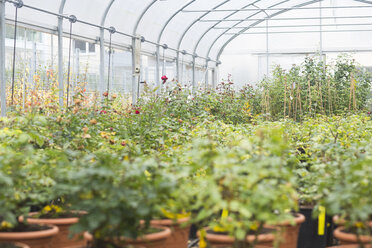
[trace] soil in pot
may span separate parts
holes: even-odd
[[[20,243],[0,243],[0,248],[31,248],[28,245]]]
[[[354,233],[357,233],[353,230],[345,230],[345,227],[341,226],[342,227],[338,227],[334,232],[334,237],[340,241],[340,244],[344,245],[345,244],[353,244],[357,245],[361,243],[366,244],[371,244],[372,242],[372,236],[362,235],[359,236],[359,237]],[[372,233],[372,227],[369,227],[369,233]]]
[[[78,247],[82,246],[86,244],[83,235],[76,235],[72,237],[69,236],[69,228],[74,224],[78,223],[80,216],[84,213],[76,212],[71,212],[73,213],[68,213],[60,215],[58,219],[47,215],[43,215],[39,216],[39,213],[30,213],[27,222],[31,224],[45,224],[54,225],[59,228],[59,233],[54,237],[53,242],[53,248],[67,248],[65,247],[71,248]],[[31,218],[35,216],[38,218]]]
[[[4,243],[6,242],[10,243],[17,242],[24,243],[33,248],[54,248],[53,242],[53,238],[57,235],[59,230],[57,226],[49,225],[27,225],[20,223],[16,228],[5,231],[0,232],[0,242]]]
[[[165,244],[164,247],[169,248],[187,248],[188,246],[188,241],[189,237],[190,227],[189,225],[184,226],[184,224],[188,222],[190,218],[182,218],[184,219],[180,219],[176,222],[172,220],[168,219],[160,220],[155,220],[151,221],[151,224],[157,226],[164,226],[170,228],[172,232],[171,236],[167,239]]]
[[[221,247],[225,246],[229,247],[233,247],[234,243],[235,243],[235,239],[227,234],[228,233],[215,232],[212,230],[206,229],[206,234],[205,238],[210,244],[213,248],[216,247]],[[272,247],[273,243],[275,239],[275,231],[277,230],[270,228],[263,228],[263,229],[259,235],[258,234],[257,241],[257,246],[268,247]],[[248,243],[253,243],[256,239],[254,232],[253,232],[247,236],[247,239]],[[197,234],[200,236],[200,233]]]
[[[123,237],[120,238],[116,240],[111,240],[107,242],[113,244],[116,246],[118,246],[114,248],[124,248],[128,246],[129,245],[131,245],[135,247],[152,248],[166,248],[165,243],[167,239],[171,236],[171,231],[169,228],[161,226],[153,226],[151,232],[141,237],[139,237],[135,240]],[[93,236],[90,234],[86,232],[85,234],[84,232],[84,238],[89,243],[87,244],[92,246]],[[95,248],[102,248],[100,244],[100,247],[92,247]]]

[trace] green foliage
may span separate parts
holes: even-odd
[[[260,232],[264,224],[272,224],[287,220],[294,220],[291,211],[297,209],[297,200],[292,171],[295,161],[288,152],[282,129],[264,130],[259,129],[255,135],[248,139],[243,136],[237,137],[227,137],[228,142],[222,145],[211,139],[196,139],[189,154],[190,162],[186,167],[190,167],[194,174],[188,183],[183,184],[183,191],[187,195],[186,199],[191,200],[192,204],[184,204],[190,206],[193,213],[192,221],[200,226],[207,226],[213,229],[217,227],[227,232],[238,240],[244,242],[246,235],[251,232]],[[228,217],[221,217],[222,211],[229,211]]]
[[[317,58],[307,57],[302,65],[299,66],[295,65],[287,72],[277,65],[273,73],[273,77],[264,79],[258,86],[262,95],[261,99],[262,113],[274,120],[288,117],[297,120],[301,120],[307,115],[313,117],[318,114],[329,115],[361,111],[367,108],[367,101],[371,91],[371,83],[369,75],[360,71],[357,67],[356,62],[345,55],[339,57],[334,64],[327,65],[322,61]]]

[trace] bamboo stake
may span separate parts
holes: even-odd
[[[286,119],[286,107],[287,93],[287,77],[285,77],[284,81],[285,79],[285,84],[284,99],[284,119]]]
[[[308,80],[308,92],[309,96],[308,94],[309,100],[309,112],[311,115],[312,110],[311,112],[312,108],[312,104],[311,93],[311,87],[310,80]]]
[[[356,97],[356,81],[354,75],[355,74],[352,74],[353,94],[353,107],[355,112],[357,110]]]
[[[328,76],[327,83],[328,99],[328,109],[330,115],[331,113],[331,101],[330,86],[330,79]]]

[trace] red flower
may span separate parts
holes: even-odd
[[[107,111],[103,110],[102,111],[101,109],[100,114],[107,114]]]
[[[371,115],[371,112],[368,112],[368,115]]]
[[[160,78],[163,80],[163,84],[165,84],[168,79],[169,78],[165,75]]]
[[[140,114],[140,112],[141,111],[137,110],[135,112],[136,115]]]

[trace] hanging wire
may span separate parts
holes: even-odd
[[[116,34],[116,29],[114,27],[110,27],[109,29],[110,35],[109,48],[109,52],[108,69],[108,75],[107,90],[107,94],[109,94],[110,88],[110,81],[111,65],[112,48],[112,36],[115,32]]]
[[[72,39],[72,33],[73,23],[76,23],[77,19],[76,16],[72,15],[69,17],[70,25],[69,42],[69,49],[68,66],[67,83],[67,101],[66,105],[68,109],[69,105],[69,101],[70,87],[70,83],[71,65],[71,57]]]
[[[14,103],[14,95],[15,79],[16,55],[17,36],[18,17],[18,9],[23,7],[23,2],[20,0],[16,3],[14,3],[15,9],[16,7],[15,14],[15,20],[14,27],[15,25],[14,32],[14,42],[13,53],[12,78],[12,87],[11,98],[12,106]]]

